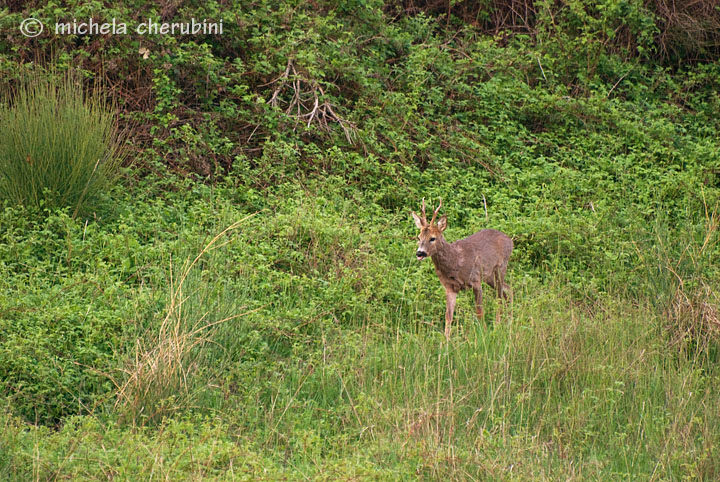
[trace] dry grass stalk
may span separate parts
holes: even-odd
[[[665,266],[677,278],[677,286],[675,294],[665,313],[667,317],[672,338],[670,343],[678,344],[685,340],[692,341],[702,349],[706,348],[711,342],[720,342],[720,297],[716,287],[700,275],[702,260],[708,257],[718,240],[718,229],[720,221],[717,211],[717,204],[711,213],[704,202],[705,214],[705,232],[702,245],[694,252],[689,245],[683,253],[683,257],[687,256],[691,260],[694,276],[684,279],[677,271],[677,262],[674,266],[668,259]]]
[[[184,293],[184,286],[188,276],[201,258],[210,251],[227,243],[216,243],[229,232],[235,229],[251,216],[247,216],[229,226],[211,240],[192,261],[184,267],[179,278],[175,281],[171,270],[170,275],[171,293],[167,311],[158,331],[148,342],[137,341],[134,359],[124,371],[126,378],[121,384],[113,381],[117,387],[115,408],[124,407],[123,412],[128,413],[133,424],[138,424],[140,418],[154,420],[175,408],[167,406],[169,399],[174,398],[176,403],[185,400],[189,397],[192,386],[190,382],[197,367],[189,355],[197,347],[212,341],[207,335],[210,328],[248,314],[256,310],[242,313],[211,322],[205,322],[209,313],[205,313],[191,324],[187,321],[188,315],[182,310],[189,296]]]
[[[678,344],[686,340],[690,340],[704,349],[711,341],[720,341],[720,300],[717,293],[707,284],[703,282],[700,286],[689,292],[683,290],[682,285],[678,287],[675,297],[666,311],[666,315],[669,321],[672,335],[671,344]]]

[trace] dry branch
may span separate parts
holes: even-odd
[[[292,59],[289,59],[284,72],[269,84],[276,84],[270,102],[273,107],[280,108],[289,116],[295,117],[298,124],[301,120],[309,129],[311,125],[316,125],[322,130],[330,132],[332,123],[339,124],[343,131],[348,142],[352,145],[356,129],[356,125],[336,113],[336,107],[328,100],[324,90],[320,83],[299,72],[295,66]],[[283,97],[291,96],[289,101],[283,102]],[[290,94],[286,93],[290,89]]]

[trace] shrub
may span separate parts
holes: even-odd
[[[37,74],[25,78],[12,95],[6,96],[0,104],[0,130],[3,140],[0,146],[0,196],[15,204],[38,208],[70,208],[74,216],[91,212],[100,194],[114,180],[120,161],[119,138],[111,106],[100,97],[98,89],[85,96],[79,77],[72,73],[58,75],[54,72],[45,78]]]

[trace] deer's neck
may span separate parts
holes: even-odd
[[[432,260],[437,271],[444,273],[448,273],[455,270],[457,262],[457,256],[452,245],[440,237],[436,252],[431,257]]]

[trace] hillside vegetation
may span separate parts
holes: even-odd
[[[720,476],[720,248],[718,244],[720,189],[720,13],[712,1],[667,3],[663,0],[470,1],[311,1],[74,2],[8,2],[0,10],[0,203],[0,480],[24,480],[718,480]],[[460,293],[450,340],[444,337],[444,292],[429,262],[415,261],[416,229],[408,211],[419,209],[421,199],[444,205],[450,242],[484,228],[501,229],[515,240],[507,277],[514,301],[505,307],[486,289],[484,322],[476,320],[471,293]],[[55,22],[183,22],[192,18],[223,22],[223,34],[211,35],[54,35]],[[45,33],[25,38],[17,27],[28,16],[43,20]]]

